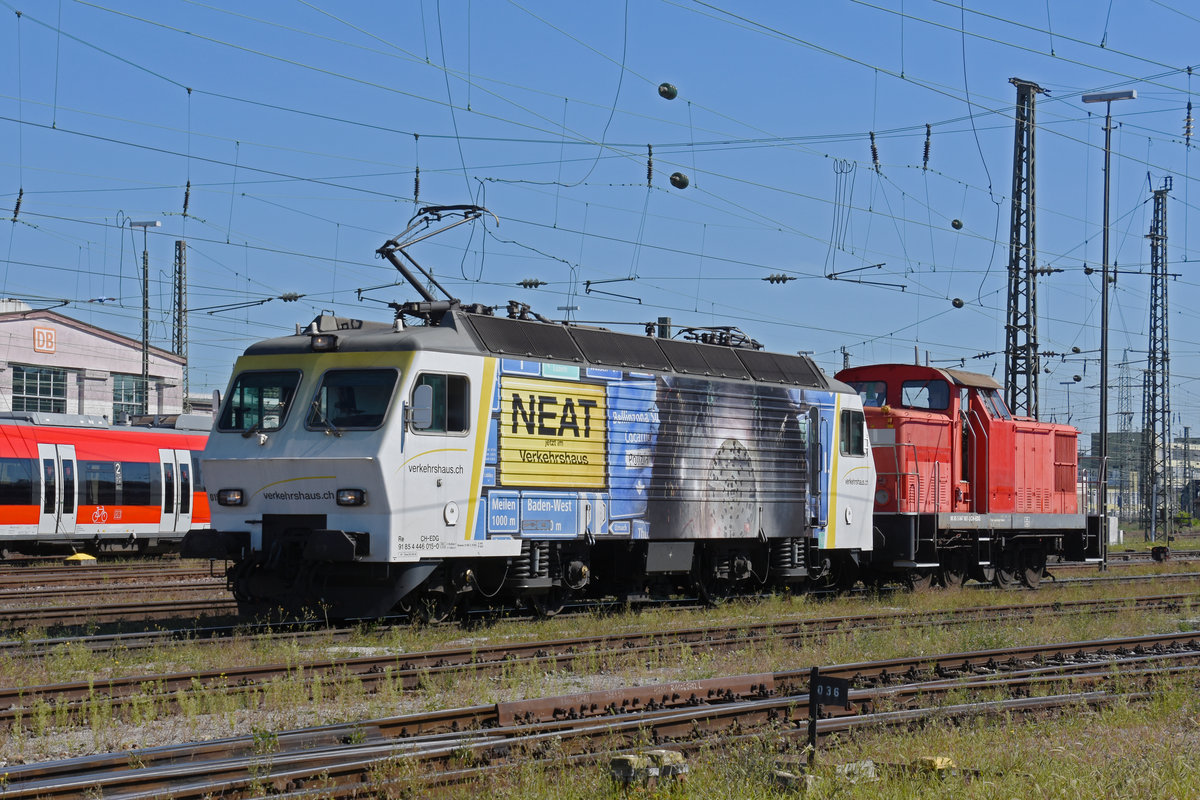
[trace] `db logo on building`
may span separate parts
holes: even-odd
[[[48,328],[42,328],[34,327],[34,351],[44,353],[56,353],[56,330]]]

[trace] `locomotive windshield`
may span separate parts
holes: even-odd
[[[877,380],[873,381],[852,381],[848,384],[856,391],[865,407],[881,407],[886,404],[887,396],[887,387],[884,381]]]
[[[901,388],[901,402],[904,407],[917,409],[932,410],[946,410],[949,406],[949,386],[945,381],[937,380],[904,381]]]
[[[299,384],[301,374],[298,370],[246,372],[237,376],[231,389],[218,424],[218,430],[247,433],[253,431],[268,432],[278,430],[285,420],[290,402]]]
[[[393,369],[366,369],[362,370],[335,370],[325,373],[309,409],[306,425],[309,429],[329,431],[331,425],[334,431],[345,429],[374,429],[382,425],[386,415],[398,377],[397,371]]]

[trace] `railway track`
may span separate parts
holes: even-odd
[[[74,586],[172,580],[203,580],[207,579],[224,581],[224,571],[215,567],[185,567],[176,562],[169,565],[97,565],[77,567],[31,567],[16,569],[0,569],[0,590],[25,587]]]
[[[51,627],[72,628],[84,628],[96,625],[135,622],[158,625],[181,619],[193,620],[236,617],[238,604],[225,593],[222,599],[214,589],[205,587],[202,599],[164,600],[79,606],[29,607],[0,609],[0,630],[12,631]],[[106,600],[109,594],[96,596]]]
[[[167,795],[177,799],[319,792],[321,797],[350,797],[366,788],[429,792],[543,758],[558,764],[589,763],[647,742],[689,751],[718,737],[736,738],[773,730],[782,749],[794,748],[807,726],[807,669],[642,686],[422,713],[278,733],[270,742],[249,736],[7,768],[4,798],[100,796],[145,797]],[[1003,713],[1046,713],[1065,706],[1094,705],[1145,696],[1141,689],[1119,688],[1111,683],[1118,674],[1121,688],[1174,675],[1200,676],[1200,632],[1039,645],[822,667],[822,674],[852,680],[851,708],[816,722],[819,736],[867,725],[910,725],[936,714],[941,718]],[[991,700],[941,705],[948,693],[969,697],[988,696]]]
[[[125,601],[134,598],[160,599],[168,595],[178,599],[180,595],[190,595],[208,597],[222,596],[228,599],[228,593],[224,580],[180,580],[167,582],[149,582],[117,585],[111,584],[96,586],[66,586],[11,589],[0,589],[0,614],[14,607],[24,611],[29,604],[35,605],[49,601],[71,599],[93,606],[96,601],[111,600],[114,595]]]
[[[198,691],[240,694],[258,691],[271,682],[283,679],[298,680],[301,686],[331,678],[356,681],[371,692],[386,684],[403,691],[413,691],[435,681],[453,680],[457,676],[499,675],[515,668],[573,670],[579,661],[592,666],[599,660],[651,658],[669,649],[698,646],[710,651],[751,649],[785,644],[796,647],[826,635],[851,630],[860,633],[903,626],[908,629],[962,625],[983,620],[1010,622],[1056,616],[1114,614],[1130,611],[1177,611],[1200,602],[1200,594],[1187,593],[1118,599],[1016,604],[915,614],[899,612],[698,627],[566,639],[440,649],[431,651],[335,658],[155,675],[136,675],[49,685],[0,688],[0,723],[19,724],[30,718],[37,704],[53,705],[61,715],[69,715],[101,700],[117,711],[127,702],[152,700],[168,706],[178,701],[177,691]],[[328,642],[330,631],[315,632]]]
[[[140,623],[158,627],[181,618],[191,622],[181,631],[159,631],[160,636],[192,636],[200,626],[195,623],[237,617],[237,603],[229,596],[222,579],[205,577],[191,584],[176,581],[140,588],[135,582],[123,587],[105,585],[91,590],[81,587],[59,590],[0,590],[0,613],[0,631],[15,631],[33,629],[66,629],[93,628],[100,625],[128,625]],[[1043,584],[1043,590],[1050,587],[1114,583],[1154,583],[1184,581],[1200,579],[1200,572],[1159,572],[1146,575],[1101,575],[1055,579]],[[60,598],[73,596],[79,605],[45,605],[47,598]],[[597,603],[579,605],[578,610],[585,613],[595,612]],[[990,591],[995,588],[985,584],[970,584],[970,589]],[[522,613],[512,609],[491,612],[511,617]],[[150,598],[140,602],[125,602],[125,598],[134,595]],[[407,617],[383,618],[382,623],[407,621]],[[114,593],[124,596],[119,603],[114,602]],[[163,599],[164,594],[171,594],[175,599]]]

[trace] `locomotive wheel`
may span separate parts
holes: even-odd
[[[693,579],[694,588],[700,600],[710,607],[716,607],[725,603],[734,593],[730,581],[712,575],[711,571],[702,568],[696,570]]]
[[[439,623],[444,622],[452,618],[456,612],[458,595],[440,590],[432,590],[423,593],[410,603],[404,604],[404,610],[411,614],[414,618],[423,624]]]
[[[849,558],[836,554],[832,554],[822,558],[818,572],[810,580],[809,586],[816,591],[823,591],[841,594],[850,592],[856,585],[860,577],[858,565]]]
[[[932,587],[934,580],[934,571],[927,569],[911,569],[906,574],[906,582],[909,588],[913,591],[925,591]]]
[[[952,550],[945,556],[945,560],[939,571],[938,578],[940,585],[948,589],[961,587],[968,577],[969,567],[966,561],[966,555],[960,551]]]
[[[993,581],[994,585],[999,588],[1004,590],[1015,589],[1020,585],[1019,569],[1014,563],[1005,563],[996,566]]]
[[[564,587],[553,587],[543,593],[524,598],[524,603],[537,618],[551,618],[562,612],[569,598],[570,591]]]
[[[1030,548],[1022,552],[1020,558],[1021,564],[1020,577],[1022,584],[1034,590],[1039,586],[1045,570],[1046,558],[1045,552],[1040,548]]]

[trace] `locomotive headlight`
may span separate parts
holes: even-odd
[[[239,489],[220,489],[217,494],[217,501],[220,506],[240,506],[244,504],[244,497],[243,490]]]
[[[360,506],[365,504],[366,494],[364,490],[358,489],[339,489],[336,493],[336,503],[340,506]]]
[[[337,335],[326,333],[324,334],[315,334],[311,336],[310,346],[313,351],[322,352],[333,351],[337,349]]]

